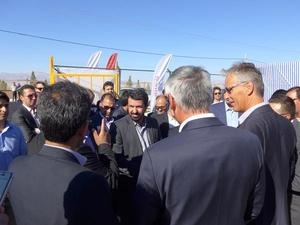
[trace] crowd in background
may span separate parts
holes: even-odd
[[[118,224],[127,225],[140,224],[224,224],[293,225],[300,224],[300,160],[297,160],[300,153],[300,87],[296,86],[286,90],[277,90],[267,102],[263,101],[264,85],[260,71],[251,63],[239,63],[226,70],[225,89],[211,86],[209,73],[201,67],[193,66],[181,66],[173,72],[166,82],[164,92],[156,98],[155,106],[150,113],[146,113],[149,102],[148,96],[144,89],[140,88],[124,91],[121,96],[116,95],[113,82],[108,81],[103,84],[102,95],[97,102],[92,91],[69,81],[58,82],[53,85],[47,85],[43,82],[36,82],[34,86],[27,84],[17,88],[15,82],[12,87],[14,101],[18,100],[12,109],[9,97],[4,92],[0,92],[0,170],[11,171],[14,175],[9,194],[0,210],[0,224],[8,224],[8,216],[11,224],[25,225],[70,224]]]

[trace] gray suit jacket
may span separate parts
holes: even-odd
[[[135,126],[132,120],[129,115],[128,115],[116,121],[111,127],[110,132],[111,130],[112,142],[113,146],[112,148],[115,153],[116,158],[119,168],[123,168],[129,170],[129,175],[137,179],[138,174],[141,160],[143,153],[142,146],[139,139]],[[147,123],[146,128],[149,134],[150,144],[157,142],[160,138],[159,129],[158,124],[156,120],[152,118],[146,117]]]
[[[153,145],[144,153],[136,190],[136,212],[138,225],[148,225],[152,224],[169,225],[203,224],[218,225],[244,225],[245,221],[257,216],[263,203],[264,185],[263,154],[261,146],[257,137],[249,132],[225,126],[217,118],[203,118],[188,122],[184,127],[181,133],[164,139]]]
[[[294,168],[294,154],[296,143],[296,134],[291,122],[274,112],[269,105],[264,105],[253,111],[249,116],[239,127],[239,128],[247,130],[257,135],[260,140],[262,146],[263,146],[266,168],[266,194],[263,208],[259,216],[253,224],[266,225],[272,224],[281,225],[289,225],[287,192],[292,173],[292,168]]]
[[[105,178],[79,165],[77,159],[69,152],[54,147],[44,146],[42,150],[38,153],[30,156],[18,157],[11,165],[9,169],[14,175],[10,190],[10,198],[17,224],[28,225],[51,225],[80,224],[115,224],[116,220],[112,209],[110,192]]]

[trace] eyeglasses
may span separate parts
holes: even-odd
[[[234,85],[230,87],[225,87],[225,89],[227,93],[231,94],[232,90],[237,87],[246,83],[248,83],[248,81],[245,81]]]
[[[41,91],[45,88],[41,87],[37,87],[36,90],[37,88],[40,92]]]
[[[221,92],[215,92],[214,95],[221,95]]]
[[[103,106],[102,105],[103,110],[108,111],[106,110],[110,110],[109,109],[113,111],[115,108],[116,107]]]
[[[155,106],[155,109],[159,111],[163,111],[167,109],[167,106]]]
[[[37,95],[35,94],[31,94],[23,97],[26,97],[30,98],[30,99],[35,97],[36,99]]]

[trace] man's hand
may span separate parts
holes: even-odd
[[[105,119],[102,119],[99,134],[96,129],[95,131],[94,129],[93,133],[93,136],[95,141],[97,145],[98,146],[105,143],[110,144],[111,142],[111,138],[109,133],[106,127],[105,123]]]

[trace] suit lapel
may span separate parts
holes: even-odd
[[[22,113],[22,114],[24,117],[28,125],[33,129],[38,127],[31,113],[22,105],[21,107]]]
[[[128,127],[129,127],[128,132],[130,132],[130,134],[128,134],[132,137],[128,139],[133,141],[131,142],[133,143],[138,143],[139,149],[141,149],[142,152],[142,146],[140,142],[139,136],[138,136],[136,128],[132,120],[129,115],[125,118],[127,119]],[[132,132],[129,131],[131,130]]]

